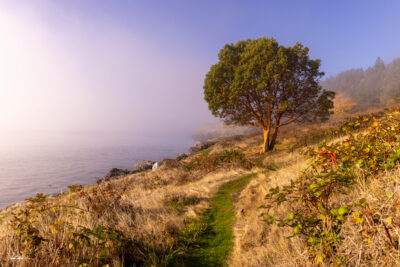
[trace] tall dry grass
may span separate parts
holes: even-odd
[[[173,263],[174,256],[186,248],[181,238],[185,226],[207,209],[210,199],[222,184],[250,172],[263,172],[248,185],[236,198],[236,222],[234,228],[234,248],[229,262],[231,266],[308,266],[308,262],[303,243],[298,238],[287,239],[288,229],[267,226],[260,218],[265,195],[271,187],[285,184],[296,177],[307,164],[300,152],[303,146],[310,146],[324,138],[322,133],[337,124],[328,124],[321,126],[295,126],[282,131],[275,150],[265,155],[260,155],[262,135],[253,135],[238,139],[223,139],[210,149],[189,157],[182,161],[169,160],[159,169],[140,173],[82,188],[72,188],[71,192],[54,197],[48,197],[40,203],[40,198],[32,199],[29,203],[13,206],[0,212],[0,266],[78,266],[82,263],[97,266],[108,263],[114,266],[165,266]],[[366,266],[368,262],[398,264],[396,251],[388,245],[385,232],[379,231],[367,247],[357,238],[358,229],[350,227],[343,230],[348,234],[341,254],[351,254],[352,265]],[[391,214],[393,224],[400,223],[392,206],[399,201],[396,187],[399,182],[399,172],[392,172],[370,180],[368,184],[359,182],[353,197],[364,194],[373,206],[380,207],[384,220]],[[288,213],[284,205],[274,211],[278,214]],[[382,195],[388,192],[395,193],[387,202]],[[398,242],[397,232],[393,232],[392,242]],[[37,245],[34,238],[44,238]],[[86,244],[85,238],[89,238],[90,246]],[[382,229],[382,224],[377,223],[377,228]]]
[[[163,266],[170,264],[176,253],[180,253],[184,246],[181,242],[180,237],[186,224],[195,218],[207,208],[209,200],[215,193],[221,184],[250,172],[242,152],[231,149],[235,140],[216,144],[212,150],[189,157],[182,161],[169,161],[161,169],[134,174],[117,180],[105,181],[95,185],[84,187],[72,187],[70,192],[54,197],[33,198],[25,204],[13,206],[0,212],[0,265],[23,266],[77,266],[84,263],[95,267],[109,262],[114,266],[130,266],[134,265]],[[199,167],[199,161],[203,164]]]
[[[285,237],[289,235],[289,232],[275,226],[268,228],[260,215],[264,211],[260,207],[265,204],[265,196],[271,187],[284,185],[299,175],[299,172],[307,165],[304,159],[298,152],[290,153],[283,151],[270,158],[266,157],[265,161],[274,163],[281,167],[279,170],[265,173],[252,180],[249,184],[240,194],[237,200],[236,209],[237,220],[234,226],[234,247],[230,261],[230,266],[269,266],[282,264],[288,266],[294,266],[298,263],[304,262],[302,254],[304,248],[298,240],[294,242],[290,241]],[[284,207],[275,212],[283,213],[287,212]]]
[[[355,204],[350,215],[346,219],[341,230],[341,235],[343,239],[335,252],[335,257],[343,259],[342,264],[349,266],[400,266],[400,229],[400,165],[394,169],[380,172],[367,178],[359,173],[348,194],[336,194],[331,201],[338,207],[365,201],[365,205]],[[272,159],[287,162],[288,166],[277,171],[268,173],[253,180],[240,194],[236,207],[237,221],[234,228],[235,236],[235,245],[230,261],[230,266],[313,266],[314,262],[310,259],[303,241],[296,237],[288,238],[293,232],[289,227],[279,227],[275,224],[269,225],[263,222],[260,215],[264,212],[262,207],[266,202],[264,196],[268,193],[270,188],[289,184],[290,180],[294,180],[299,177],[301,170],[308,165],[302,157],[293,153],[279,153],[279,157]],[[282,204],[281,206],[275,207],[270,212],[278,217],[286,217],[291,212],[288,205]],[[343,136],[330,141],[330,143],[342,142],[347,137]],[[328,266],[328,263],[321,262],[319,266]],[[392,118],[398,118],[399,114],[395,112]],[[365,135],[365,131],[361,130],[358,134]],[[398,138],[398,134],[389,138]]]

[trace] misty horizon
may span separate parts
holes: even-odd
[[[392,36],[390,29],[396,29],[399,24],[390,5],[353,4],[345,5],[322,4],[315,1],[313,5],[303,6],[293,3],[280,4],[258,2],[253,7],[236,3],[218,3],[211,8],[206,4],[184,4],[176,1],[169,4],[148,5],[142,2],[121,2],[117,5],[101,1],[83,3],[74,1],[62,2],[44,1],[39,4],[28,1],[3,1],[0,5],[0,33],[5,37],[0,44],[0,145],[24,143],[31,141],[57,143],[85,142],[91,138],[104,142],[142,142],[146,139],[167,139],[176,136],[190,137],[195,130],[205,125],[219,122],[210,113],[203,98],[203,84],[204,78],[211,65],[217,63],[217,54],[224,44],[244,39],[265,36],[273,37],[285,45],[294,45],[298,40],[310,48],[311,57],[322,59],[322,70],[326,73],[322,80],[349,69],[366,68],[373,65],[376,57],[380,56],[387,63],[400,55],[400,40]],[[371,24],[368,18],[373,15],[386,18],[377,24]],[[340,32],[344,25],[353,27],[358,36],[350,36],[350,31]],[[341,15],[341,21],[329,22],[329,17],[336,13]],[[297,27],[306,30],[301,35]],[[302,16],[298,10],[304,11],[307,16]]]

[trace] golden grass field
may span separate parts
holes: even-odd
[[[311,147],[321,139],[320,131],[334,127],[331,123],[320,126],[292,127],[284,130],[274,151],[264,155],[260,153],[263,136],[254,134],[240,138],[223,139],[206,151],[198,153],[180,161],[172,160],[158,169],[143,172],[85,187],[71,187],[70,192],[61,195],[34,198],[24,204],[10,206],[0,212],[0,266],[180,266],[175,257],[185,252],[189,243],[188,239],[196,237],[196,232],[188,237],[184,233],[193,221],[199,219],[209,206],[210,201],[222,184],[247,174],[258,173],[235,197],[235,221],[233,229],[232,251],[227,261],[228,266],[312,266],[308,258],[304,244],[297,236],[288,240],[289,229],[267,225],[261,218],[265,196],[271,187],[286,185],[309,165],[302,152],[305,147]],[[352,266],[395,266],[400,264],[400,254],[395,249],[388,252],[386,231],[377,231],[373,238],[362,235],[356,226],[344,223],[343,230],[345,238],[337,253],[350,259],[348,264]],[[400,203],[400,168],[379,173],[366,181],[360,177],[350,194],[335,198],[336,202],[363,197],[367,199],[369,204],[381,212],[381,217],[390,218],[390,224],[400,223],[399,211],[395,203]],[[393,230],[392,241],[398,245],[399,231]],[[284,205],[274,210],[279,214],[288,213]],[[341,142],[346,137],[340,137],[329,142]]]

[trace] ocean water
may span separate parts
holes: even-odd
[[[164,140],[156,145],[154,144],[147,144],[138,142],[134,144],[102,144],[44,145],[24,145],[23,147],[16,145],[0,149],[0,208],[3,208],[13,203],[20,202],[39,193],[53,194],[62,192],[66,190],[68,185],[79,184],[84,185],[96,183],[97,179],[103,177],[112,167],[127,169],[133,169],[136,162],[143,160],[152,160],[156,161],[166,158],[171,158],[180,153],[187,153],[189,147],[193,144],[193,140],[184,137],[173,140]]]

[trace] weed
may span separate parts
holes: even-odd
[[[303,172],[301,177],[282,188],[276,187],[270,189],[270,193],[266,195],[270,207],[287,202],[292,212],[287,217],[279,218],[272,214],[264,214],[264,218],[268,224],[276,223],[281,227],[289,227],[293,230],[290,237],[297,236],[302,238],[307,245],[307,250],[311,261],[315,264],[326,263],[345,264],[348,259],[335,255],[343,239],[341,232],[342,226],[355,207],[365,207],[366,203],[360,200],[356,203],[348,203],[344,205],[338,205],[331,200],[334,195],[348,193],[355,181],[355,173],[361,173],[364,178],[388,168],[393,168],[400,158],[399,154],[400,148],[400,121],[388,115],[378,121],[375,117],[370,118],[373,122],[369,129],[369,134],[350,135],[349,139],[338,143],[328,144],[325,139],[316,149],[309,149],[308,156],[313,160],[309,169]],[[353,126],[353,130],[360,125],[356,122],[348,125],[342,131],[350,131],[348,126]],[[356,217],[363,213],[357,212],[354,221],[358,223],[362,217]]]

